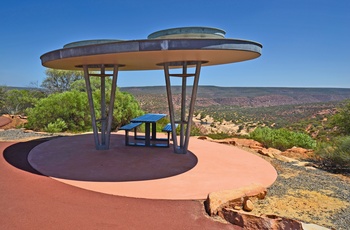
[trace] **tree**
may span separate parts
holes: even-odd
[[[132,118],[142,115],[144,112],[141,110],[139,105],[134,96],[126,92],[121,92],[117,87],[116,91],[114,107],[113,112],[113,116],[112,131],[130,122]],[[97,90],[93,91],[94,106],[95,106],[97,117],[101,117],[100,110],[96,109],[96,108],[101,108],[101,92],[98,88]],[[106,89],[106,105],[109,105],[110,99],[109,94],[110,96],[110,90]],[[108,106],[106,106],[107,110],[106,112],[108,113]]]
[[[12,90],[7,90],[4,94],[3,108],[6,113],[15,115],[16,114],[25,114],[27,109],[33,107],[36,102],[40,99],[44,97],[44,93],[40,91],[36,90],[21,90],[16,89]]]
[[[126,92],[121,92],[117,87],[116,91],[116,95],[114,107],[113,114],[114,119],[113,120],[112,129],[115,129],[130,122],[131,119],[140,115],[144,113],[140,108],[140,107],[134,96]],[[91,87],[93,94],[95,108],[100,108],[101,96],[101,82],[99,77],[94,77],[90,79]],[[86,93],[85,79],[81,79],[76,81],[71,85],[71,89]],[[112,80],[108,76],[105,80],[106,90],[106,105],[109,105]],[[97,115],[101,117],[100,111],[96,110]]]
[[[82,92],[86,92],[86,86],[85,79],[81,79],[74,81],[71,85],[71,90],[76,90]],[[90,78],[90,82],[91,90],[94,91],[99,90],[101,86],[101,81],[100,77],[92,77]],[[112,81],[110,78],[106,77],[105,83],[107,91],[111,90],[111,87]]]
[[[5,91],[6,93],[5,87],[1,86],[0,87],[0,114],[3,110],[3,109],[5,98]]]
[[[83,79],[83,75],[84,76],[82,71],[72,71],[64,70],[46,69],[45,73],[47,76],[42,83],[41,86],[47,90],[49,94],[55,93],[59,93],[64,92],[70,90],[71,86],[72,83],[78,80]]]
[[[331,119],[331,123],[337,127],[340,133],[340,134],[349,135],[350,135],[350,100],[346,100],[344,106],[338,109],[339,111],[338,113],[334,115]]]

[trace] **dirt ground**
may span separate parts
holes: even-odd
[[[281,196],[269,195],[265,198],[264,202],[256,203],[256,208],[251,213],[256,215],[269,214],[273,214],[294,219],[300,220],[307,223],[312,223],[331,228],[338,229],[346,229],[344,228],[338,228],[337,224],[332,220],[332,216],[338,212],[342,212],[345,208],[349,209],[350,205],[350,202],[346,200],[334,197],[335,189],[331,187],[329,187],[316,191],[309,189],[300,189],[286,188],[287,190],[285,194]],[[299,174],[301,172],[293,171],[292,171],[279,174],[280,177],[284,177],[290,179]],[[348,219],[344,218],[337,220],[342,221],[347,224],[350,224],[350,213]],[[344,190],[343,193],[349,193],[349,190]],[[349,181],[349,177],[345,179]]]
[[[275,183],[268,189],[268,193],[265,199],[254,203],[255,209],[250,213],[257,215],[268,214],[272,214],[315,224],[333,229],[349,229],[350,223],[350,179],[349,175],[335,174],[311,167],[297,166],[299,162],[305,161],[308,157],[302,155],[298,156],[288,155],[299,161],[288,163],[283,163],[278,160],[264,157],[268,161],[274,166],[278,173],[278,177]]]

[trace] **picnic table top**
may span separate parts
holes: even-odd
[[[133,122],[139,122],[150,123],[154,123],[166,116],[168,115],[164,114],[158,114],[148,113],[150,114],[146,114],[135,118],[130,121]]]

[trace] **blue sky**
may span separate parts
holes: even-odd
[[[3,2],[0,9],[0,27],[1,31],[0,42],[0,85],[13,86],[29,86],[33,83],[41,84],[45,76],[45,68],[41,65],[40,56],[49,51],[62,48],[64,44],[80,40],[97,39],[144,39],[151,33],[163,29],[188,26],[204,26],[220,28],[226,30],[226,38],[236,38],[256,41],[263,44],[262,57],[251,61],[202,68],[200,81],[200,85],[252,87],[327,87],[350,88],[350,30],[350,0],[297,0],[247,1],[229,0],[215,1],[203,0],[151,1],[87,0],[82,1],[56,0],[13,0]],[[140,86],[165,85],[163,71],[129,71],[119,73],[118,86]]]

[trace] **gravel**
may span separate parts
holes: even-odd
[[[6,130],[0,131],[0,140],[14,140],[29,139],[34,138],[49,137],[53,136],[53,135],[45,133],[29,132],[28,132],[23,129],[10,129]]]
[[[303,211],[311,219],[313,223],[317,224],[321,223],[321,216],[327,216],[328,226],[324,227],[331,227],[337,229],[349,229],[350,223],[350,179],[349,175],[345,176],[330,173],[320,169],[308,169],[305,167],[293,165],[293,163],[285,162],[275,159],[268,159],[276,169],[279,175],[291,173],[291,177],[278,176],[276,181],[268,190],[268,197],[274,197],[278,198],[291,196],[290,191],[303,191],[318,192],[330,198],[335,198],[342,201],[344,205],[336,206],[329,206],[329,208],[324,210],[311,210],[311,215],[308,209],[303,210],[303,206],[298,210],[294,211],[301,213],[300,220],[303,221]],[[297,192],[292,196],[303,198],[302,200],[308,199]],[[268,201],[264,200],[260,202],[265,206],[269,206]],[[335,212],[332,208],[337,208]]]

